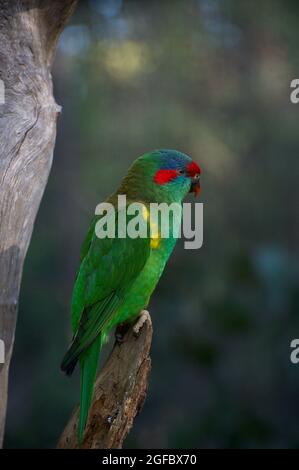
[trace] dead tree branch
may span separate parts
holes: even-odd
[[[123,442],[131,428],[135,417],[140,410],[146,397],[148,378],[151,366],[150,351],[152,336],[152,326],[149,314],[147,313],[141,317],[145,323],[137,323],[129,328],[122,343],[115,343],[113,350],[103,369],[96,380],[94,396],[83,440],[82,448],[105,449],[122,448]],[[71,417],[58,443],[58,448],[78,448],[77,437],[77,427],[79,412],[78,407]]]

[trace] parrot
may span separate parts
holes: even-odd
[[[159,227],[149,232],[150,236],[133,238],[117,236],[113,237],[99,238],[96,233],[96,225],[101,215],[94,215],[80,251],[80,265],[72,294],[71,311],[73,339],[61,363],[61,370],[70,376],[78,362],[80,369],[80,408],[78,428],[78,441],[81,446],[93,395],[93,391],[101,348],[112,329],[120,325],[131,323],[137,319],[141,311],[147,307],[151,296],[158,282],[177,241],[174,230],[170,231],[168,237],[162,238],[159,234]],[[151,222],[148,215],[151,203],[177,203],[181,205],[184,199],[190,191],[196,195],[200,192],[200,178],[201,170],[198,164],[187,155],[176,150],[160,149],[142,155],[133,162],[117,190],[105,200],[115,207],[115,220],[116,228],[121,216],[121,211],[126,210],[129,204],[137,202],[141,203],[145,210],[145,217],[149,226]],[[117,207],[118,195],[126,195],[126,207]],[[173,228],[179,228],[182,215],[174,217]]]

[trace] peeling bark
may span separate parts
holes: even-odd
[[[19,291],[24,260],[31,237],[34,222],[50,171],[56,134],[56,121],[60,108],[55,102],[52,89],[51,66],[58,37],[75,6],[77,0],[0,0],[0,77],[5,87],[5,103],[0,105],[0,129],[1,135],[0,158],[0,338],[5,342],[5,363],[0,365],[0,447],[3,441],[7,399],[8,372],[13,346],[17,314]]]

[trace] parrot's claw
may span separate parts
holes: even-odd
[[[138,336],[140,332],[141,329],[146,321],[151,321],[149,313],[147,310],[142,310],[133,328],[133,332],[134,336]]]
[[[141,329],[146,321],[149,321],[151,324],[151,319],[148,311],[144,310],[142,310],[137,318],[137,320],[133,327],[133,336],[138,337]],[[115,339],[118,344],[122,344],[125,340],[125,336],[129,329],[132,325],[132,322],[124,322],[126,323],[119,324],[116,329],[115,332]]]
[[[118,344],[122,344],[124,341],[125,336],[130,326],[130,324],[128,323],[123,323],[119,325],[118,325],[115,331],[115,339]]]
[[[123,336],[120,332],[116,331],[115,334],[115,338],[116,342],[120,344],[123,343],[124,339],[124,334]]]

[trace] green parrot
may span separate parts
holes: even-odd
[[[142,155],[131,165],[118,190],[106,200],[116,208],[115,215],[116,238],[99,238],[96,233],[96,225],[102,215],[94,216],[81,250],[81,263],[73,291],[71,308],[72,318],[73,340],[62,361],[61,368],[67,375],[71,375],[78,361],[80,366],[81,390],[80,401],[80,413],[78,429],[78,438],[81,445],[90,406],[92,401],[94,384],[101,348],[112,327],[134,320],[147,305],[175,245],[177,238],[174,232],[180,228],[181,216],[174,218],[168,238],[160,237],[160,226],[152,228],[149,216],[150,203],[181,203],[188,192],[198,193],[200,189],[200,168],[189,156],[174,150],[163,149]],[[122,216],[121,212],[127,209],[130,203],[143,203],[145,220],[149,229],[148,236],[141,238],[119,237],[117,228]],[[121,208],[117,207],[118,195],[126,195],[126,206]]]

